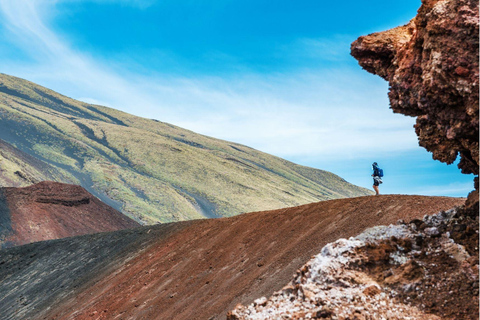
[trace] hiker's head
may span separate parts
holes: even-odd
[[[372,168],[377,168],[378,166],[378,165],[375,161],[372,165]]]

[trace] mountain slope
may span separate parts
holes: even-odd
[[[41,182],[32,186],[21,188],[0,188],[0,249],[38,241],[62,238],[94,233],[112,231],[141,226],[140,225],[116,210],[108,206],[79,186],[53,182]]]
[[[334,174],[324,171],[300,166],[242,145],[203,136],[169,124],[138,117],[116,110],[74,100],[22,79],[0,74],[0,137],[17,148],[56,168],[68,181],[60,178],[56,181],[73,182],[79,184],[98,197],[108,198],[118,201],[108,204],[145,223],[176,221],[196,218],[230,216],[240,213],[293,206],[323,200],[372,194],[367,190],[350,184]]]
[[[21,151],[8,143],[0,139],[0,186],[19,187],[48,180],[65,181],[69,181],[68,176],[64,174],[56,168],[26,153]]]
[[[175,319],[225,319],[227,313],[238,303],[247,304],[262,296],[268,296],[280,289],[290,280],[293,273],[329,242],[356,235],[365,229],[380,224],[391,224],[400,219],[407,221],[463,204],[465,199],[432,197],[387,195],[327,201],[279,210],[244,214],[228,218],[187,221],[37,243],[0,251],[0,308],[5,319]]]

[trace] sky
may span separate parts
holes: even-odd
[[[381,193],[464,196],[473,188],[473,176],[462,175],[456,165],[448,165],[432,160],[431,154],[419,146],[413,127],[416,119],[393,113],[389,108],[388,85],[384,80],[363,70],[349,53],[351,43],[360,36],[405,24],[414,17],[421,4],[420,0],[321,1],[317,0],[86,0],[0,0],[0,72],[26,79],[78,100],[112,107],[135,115],[167,122],[202,134],[243,144],[303,165],[330,171],[359,186],[372,188],[371,163],[377,161],[386,174],[380,189]]]

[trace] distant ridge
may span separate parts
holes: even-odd
[[[141,225],[105,204],[90,194],[83,188],[79,186],[45,181],[28,187],[20,188],[0,188],[0,249],[21,245],[33,242],[69,237],[100,232],[114,231],[137,227]]]
[[[242,145],[208,137],[163,122],[138,117],[113,109],[77,101],[25,80],[0,73],[0,138],[21,151],[56,169],[55,181],[79,184],[111,206],[144,223],[166,222],[209,217],[233,216],[239,213],[287,207],[330,199],[368,195],[372,192],[353,185],[329,172],[301,166]],[[18,171],[23,178],[8,171],[0,162],[0,169],[4,170],[0,182],[26,186],[34,180],[28,163],[21,164],[24,169]]]

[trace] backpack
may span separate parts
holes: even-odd
[[[378,168],[378,175],[379,177],[383,177],[384,176],[383,169]]]

